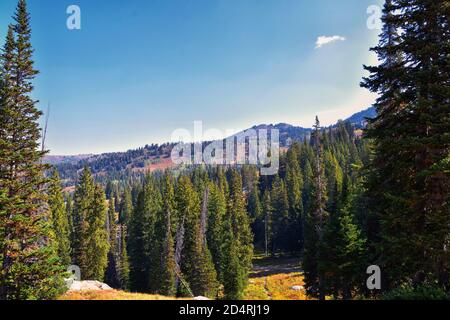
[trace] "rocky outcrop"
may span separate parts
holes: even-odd
[[[111,287],[104,283],[102,283],[98,281],[72,281],[68,283],[69,291],[94,291],[109,290],[113,290]]]

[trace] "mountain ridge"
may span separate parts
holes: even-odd
[[[137,149],[133,149],[123,152],[115,152],[92,155],[60,156],[48,156],[44,158],[45,162],[56,166],[60,172],[62,179],[70,181],[69,186],[76,179],[78,172],[86,165],[90,167],[94,175],[101,176],[107,175],[114,178],[123,178],[124,174],[126,176],[159,170],[162,170],[173,167],[170,156],[174,144],[170,143],[166,143],[161,145],[155,144],[147,145]],[[280,147],[287,148],[291,145],[293,141],[303,141],[309,137],[312,131],[312,128],[306,128],[285,123],[279,123],[277,124],[261,124],[240,132],[241,133],[251,129],[257,130],[262,129],[278,129],[280,137]],[[355,114],[345,120],[340,120],[330,128],[336,127],[339,122],[347,122],[354,126],[355,129],[362,129],[366,123],[366,118],[371,118],[376,114],[375,109],[372,107]]]

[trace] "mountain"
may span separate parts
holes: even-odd
[[[98,155],[56,156],[47,156],[44,161],[57,166],[64,183],[67,187],[73,185],[77,178],[79,172],[85,165],[89,166],[91,170],[98,180],[117,179],[125,179],[134,176],[141,176],[146,173],[173,167],[170,155],[174,145],[168,143],[161,145],[153,144],[137,149],[124,152],[107,153]],[[303,141],[309,138],[312,128],[305,128],[284,123],[277,124],[264,124],[255,126],[251,128],[256,130],[265,129],[269,130],[274,129],[279,130],[280,138],[280,147],[287,148],[295,141]],[[353,115],[344,121],[352,126],[356,129],[360,129],[364,127],[366,123],[366,118],[372,118],[377,114],[373,107]]]
[[[354,124],[356,128],[360,129],[365,127],[367,123],[367,118],[371,119],[376,117],[377,113],[375,107],[371,107],[363,111],[357,113],[353,115],[349,118],[344,121]]]
[[[93,157],[93,154],[84,154],[86,155],[82,155],[58,156],[48,155],[44,158],[44,162],[48,164],[54,165],[66,163],[70,163],[73,164],[85,159],[87,159]]]

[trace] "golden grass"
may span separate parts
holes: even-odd
[[[289,274],[279,274],[263,277],[250,279],[248,286],[245,291],[244,299],[256,301],[261,300],[309,300],[304,290],[296,291],[291,289],[293,286],[304,285],[302,273],[291,273]],[[88,300],[98,300],[102,301],[117,300],[177,300],[176,298],[150,294],[132,293],[115,290],[105,290],[101,291],[69,291],[57,300],[75,300],[79,301]]]
[[[70,291],[63,295],[57,300],[104,300],[102,301],[111,300],[176,300],[176,298],[167,297],[158,295],[143,294],[137,293],[130,293],[122,291],[114,290],[105,290],[101,291],[82,291],[80,292]]]
[[[279,274],[263,277],[250,279],[250,282],[245,292],[245,299],[250,300],[309,300],[304,290],[296,291],[290,288],[294,286],[304,286],[303,277],[301,273],[291,273],[287,274]]]
[[[291,288],[294,286],[304,286],[304,280],[303,275],[300,271],[298,258],[286,258],[257,256],[254,260],[255,267],[244,294],[244,300],[312,300],[306,296],[305,290],[296,291]],[[176,298],[157,295],[135,293],[131,293],[115,290],[108,290],[106,291],[93,291],[69,292],[62,296],[59,300],[176,300]]]

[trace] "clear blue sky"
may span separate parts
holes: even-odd
[[[130,0],[28,0],[32,21],[36,66],[41,72],[36,81],[35,96],[44,110],[51,101],[51,113],[47,145],[52,154],[72,154],[122,151],[152,143],[168,142],[173,130],[180,128],[192,129],[194,120],[202,120],[206,128],[241,130],[257,124],[285,122],[310,128],[317,113],[327,125],[371,105],[375,97],[358,86],[363,75],[362,64],[370,64],[376,61],[367,49],[377,43],[378,30],[367,29],[367,7],[373,4],[381,4],[381,0]],[[0,36],[2,45],[7,25],[17,0],[0,0]],[[82,30],[71,30],[66,29],[66,9],[73,3],[81,8]],[[341,36],[317,49],[316,42],[320,36]]]

